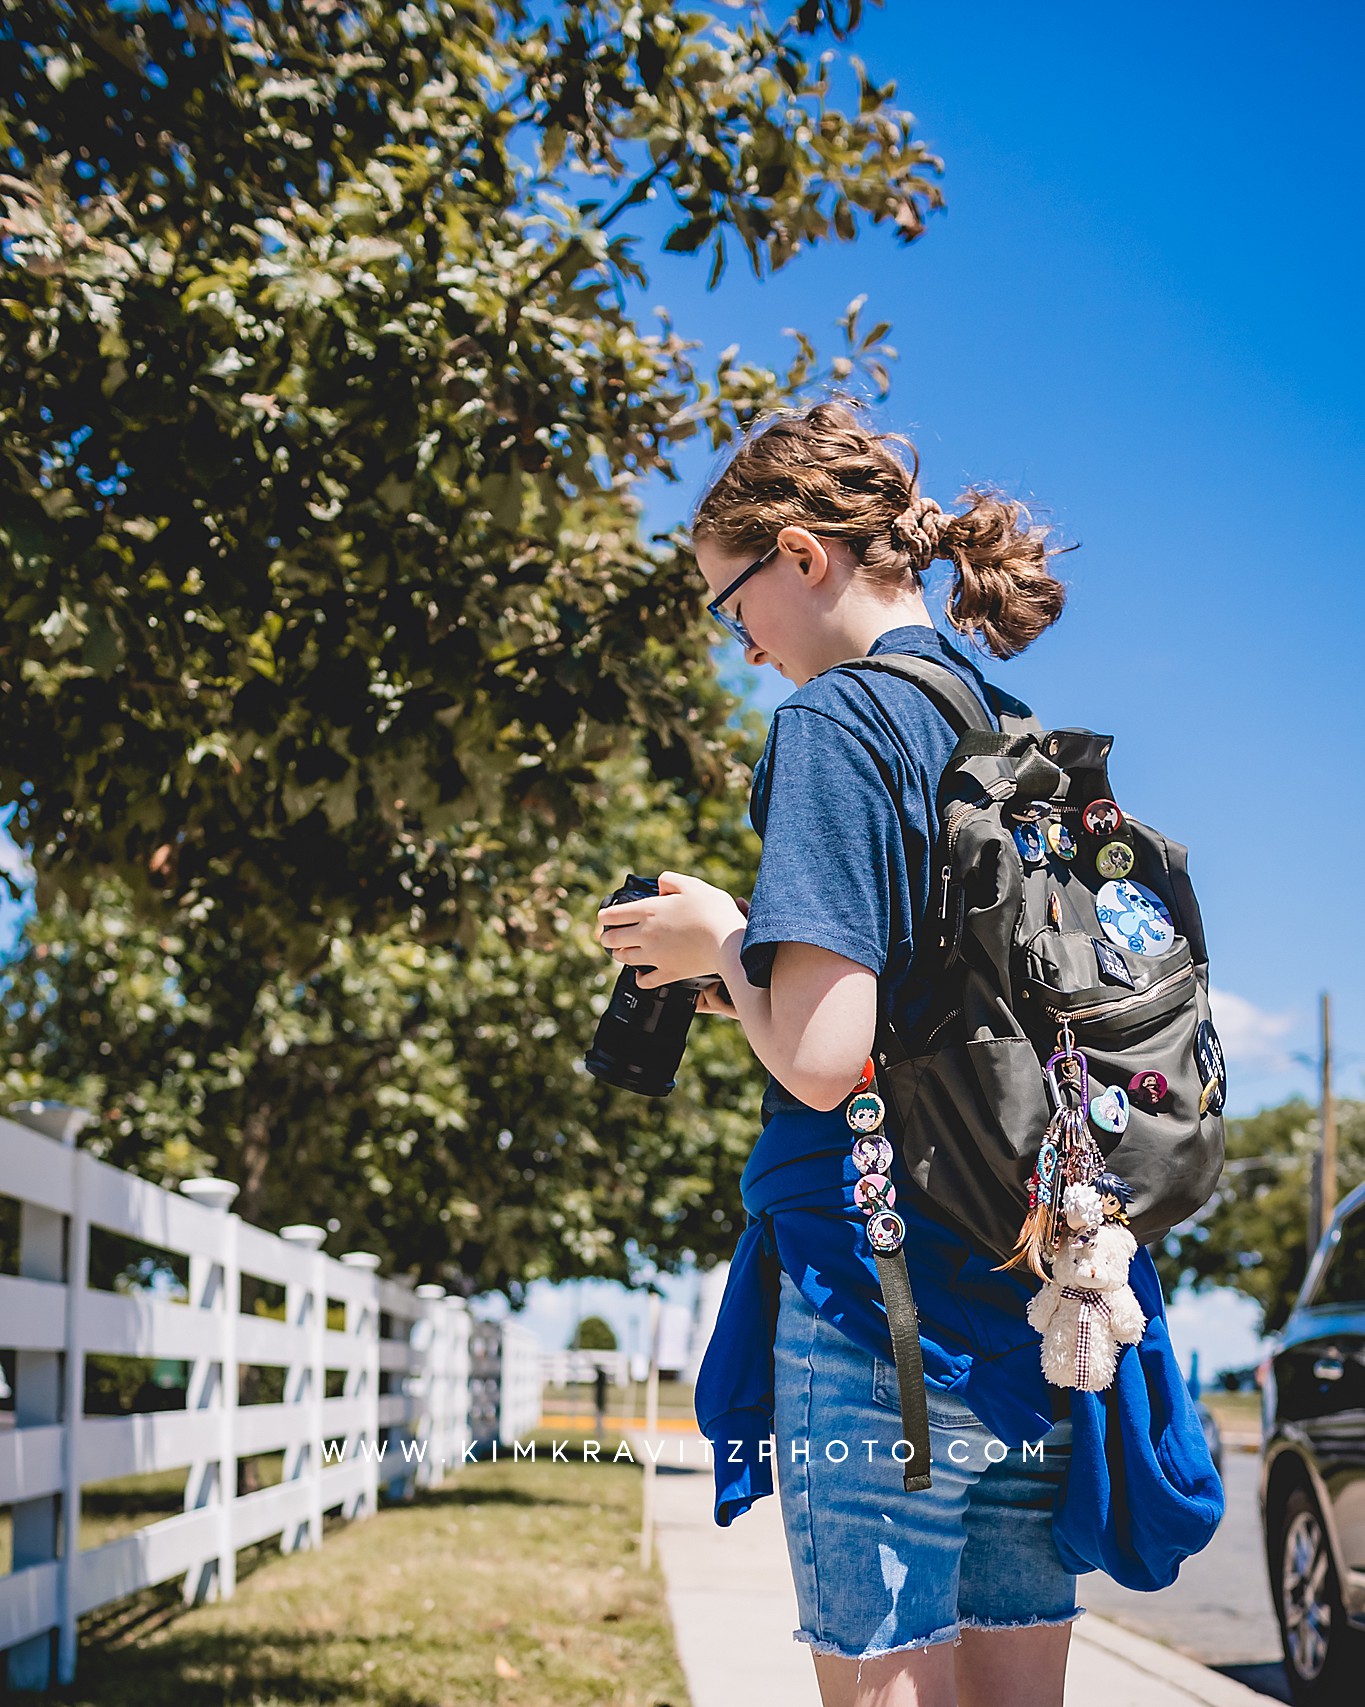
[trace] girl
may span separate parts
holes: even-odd
[[[907,1494],[893,1449],[900,1435],[896,1375],[877,1274],[859,1205],[848,1108],[872,1048],[879,992],[899,1030],[921,1011],[906,982],[930,904],[936,781],[957,739],[942,714],[904,677],[832,669],[842,660],[882,650],[941,659],[986,702],[978,669],[934,629],[921,579],[935,557],[954,565],[947,619],[1001,659],[1018,653],[1061,614],[1065,591],[1049,571],[1046,530],[1029,525],[1021,506],[979,490],[953,515],[920,492],[913,445],[909,468],[846,400],[778,416],[749,435],[698,504],[690,533],[714,614],[741,643],[750,664],[772,666],[798,689],[777,711],[753,784],[750,815],[764,847],[749,908],[699,878],[664,872],[659,896],[603,910],[598,935],[619,963],[653,965],[642,987],[720,972],[733,1006],[705,992],[699,1008],[736,1017],[771,1078],[763,1100],[764,1128],[741,1183],[750,1218],[697,1388],[698,1419],[716,1447],[718,1521],[725,1524],[771,1487],[767,1418],[774,1416],[780,1496],[801,1621],[827,1707],[1060,1705],[1076,1586],[1053,1541],[1052,1512],[1071,1438],[1041,1373],[1038,1338],[1024,1316],[1037,1283],[1023,1273],[994,1273],[995,1258],[937,1220],[892,1156],[889,1171],[919,1314],[931,1429],[932,1487]]]

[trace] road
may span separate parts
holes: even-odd
[[[1225,1449],[1223,1466],[1227,1510],[1210,1546],[1183,1566],[1176,1585],[1155,1593],[1130,1592],[1097,1573],[1084,1576],[1078,1582],[1078,1603],[1142,1635],[1158,1640],[1279,1701],[1291,1700],[1283,1671],[1281,1643],[1268,1583],[1257,1500],[1259,1456],[1253,1451]]]

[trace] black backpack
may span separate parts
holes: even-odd
[[[1072,1095],[1104,1164],[1132,1192],[1125,1216],[1137,1243],[1153,1243],[1209,1200],[1223,1167],[1225,1066],[1209,1010],[1207,953],[1184,847],[1124,813],[1107,780],[1111,737],[1076,729],[1045,731],[1022,703],[988,686],[997,732],[971,689],[946,666],[918,655],[882,654],[845,661],[836,668],[893,672],[916,684],[960,736],[940,779],[930,935],[917,945],[910,976],[929,1004],[910,1036],[897,1035],[882,1002],[874,1051],[877,1092],[911,1175],[939,1212],[1009,1267],[1026,1261],[1040,1277],[1039,1151],[1078,1057],[1091,1078],[1084,1097]],[[924,1465],[928,1451],[918,1341],[902,1251],[877,1255],[892,1330],[906,1429],[920,1412]]]

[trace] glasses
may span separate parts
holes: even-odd
[[[746,651],[754,646],[753,639],[739,616],[723,609],[724,604],[755,574],[779,552],[781,546],[775,545],[770,551],[747,567],[706,606],[707,610],[739,643]]]

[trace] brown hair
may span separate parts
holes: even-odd
[[[948,620],[957,631],[977,637],[996,658],[1012,658],[1062,614],[1066,588],[1049,571],[1048,527],[1034,524],[1023,504],[977,486],[960,495],[967,509],[952,515],[918,491],[919,458],[913,442],[899,434],[874,432],[857,417],[858,399],[838,398],[757,422],[699,501],[691,525],[692,542],[708,539],[729,556],[761,553],[783,526],[796,525],[849,542],[861,574],[884,587],[920,589],[922,575],[936,557],[952,562],[956,575],[945,606]],[[910,453],[910,469],[888,446],[903,443]]]

